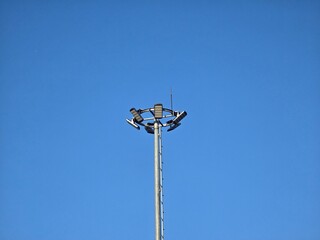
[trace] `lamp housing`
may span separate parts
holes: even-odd
[[[187,114],[187,113],[188,112],[184,111],[180,113],[173,119],[172,123],[173,122],[174,124],[178,124]]]
[[[152,127],[146,126],[145,125],[145,130],[150,134],[154,134],[154,129]]]
[[[139,123],[140,123],[144,120],[140,113],[134,108],[131,108],[130,111],[131,112],[133,116],[135,121]]]
[[[126,119],[126,120],[130,125],[139,130],[140,130],[140,126],[139,126],[135,123],[133,119],[131,120]]]
[[[179,123],[171,125],[169,129],[166,131],[169,132],[175,129],[181,125],[181,123]]]
[[[154,116],[156,119],[160,119],[163,118],[163,105],[161,104],[155,104],[154,107]]]

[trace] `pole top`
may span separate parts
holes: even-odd
[[[153,106],[154,107],[142,109],[131,108],[130,111],[133,116],[131,119],[126,119],[129,124],[139,130],[140,129],[139,125],[144,127],[148,133],[153,134],[155,126],[161,125],[161,127],[168,127],[167,131],[171,131],[181,125],[181,120],[187,115],[187,111],[176,111],[172,109],[162,107],[164,104],[158,103]],[[165,119],[167,121],[162,121]]]

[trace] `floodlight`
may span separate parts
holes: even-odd
[[[188,114],[186,113],[188,112],[184,111],[180,113],[173,119],[173,123],[177,124]]]
[[[126,119],[126,120],[130,125],[139,130],[140,128],[136,123],[135,124],[133,119],[131,120]]]
[[[163,116],[163,105],[161,104],[155,104],[154,107],[154,115],[156,119],[161,119]]]
[[[132,114],[136,122],[140,123],[144,120],[142,116],[138,112],[135,108],[131,108],[130,111]]]
[[[154,134],[154,129],[152,127],[146,126],[145,125],[145,130],[150,134]]]
[[[166,131],[168,132],[173,130],[181,125],[181,123],[179,123],[171,125],[169,129]]]

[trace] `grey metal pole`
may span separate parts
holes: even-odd
[[[161,240],[161,221],[160,216],[161,218],[160,199],[160,179],[159,158],[159,123],[155,120],[154,127],[154,175],[155,205],[155,240]]]
[[[163,171],[162,152],[162,126],[163,125],[159,124],[159,161],[160,177],[159,175],[160,187],[160,213],[161,231],[161,240],[164,240],[164,203],[163,196],[164,198],[163,191]]]

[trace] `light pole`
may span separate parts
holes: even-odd
[[[154,135],[154,180],[155,214],[155,240],[164,240],[164,217],[163,204],[162,163],[162,127],[168,127],[167,131],[171,131],[181,125],[180,121],[188,114],[185,110],[181,112],[172,110],[173,109],[163,108],[163,104],[155,104],[153,108],[139,109],[131,108],[130,111],[134,117],[130,119],[125,119],[129,124],[139,130],[140,126],[144,127],[147,132]],[[161,122],[161,119],[165,119],[169,120],[164,123]],[[142,117],[148,114],[150,115],[146,117]]]

